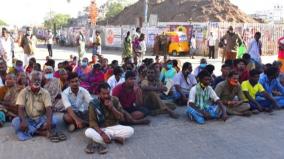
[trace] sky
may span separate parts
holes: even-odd
[[[71,0],[71,3],[67,3],[67,0],[0,0],[1,7],[0,12],[0,19],[4,20],[7,23],[11,25],[21,25],[19,26],[28,25],[37,25],[43,23],[45,17],[47,17],[50,10],[56,13],[63,13],[71,15],[72,17],[76,17],[78,14],[78,12],[83,10],[83,8],[89,5],[91,0]],[[262,10],[268,10],[272,9],[274,5],[278,3],[284,5],[284,0],[231,0],[232,3],[236,5],[242,10],[246,13],[250,14]],[[97,4],[100,5],[106,2],[108,0],[96,0]]]

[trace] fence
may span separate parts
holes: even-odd
[[[198,23],[169,22],[165,23],[158,23],[158,26],[144,27],[142,28],[142,32],[146,34],[146,40],[148,51],[151,51],[153,47],[156,35],[157,35],[164,31],[168,31],[181,30],[187,33],[189,40],[193,34],[196,36],[196,41],[198,49],[198,54],[207,54],[207,37],[211,31],[216,39],[220,39],[228,30],[229,26],[233,26],[235,32],[239,34],[247,45],[257,31],[262,32],[263,54],[269,55],[276,54],[278,50],[277,44],[277,40],[284,35],[284,25],[269,24],[249,23],[234,23],[220,22]],[[82,30],[90,43],[93,41],[94,35],[94,31],[98,30],[101,32],[103,47],[116,48],[122,48],[123,40],[127,32],[129,31],[133,33],[135,29],[135,26],[97,26],[94,28],[66,28],[59,31],[66,36],[67,40],[70,45],[75,44],[76,39],[76,35],[78,35],[79,30]]]

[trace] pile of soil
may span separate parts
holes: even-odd
[[[149,0],[149,10],[148,14],[157,14],[160,22],[186,22],[190,20],[194,22],[226,22],[249,23],[253,23],[258,22],[250,17],[239,9],[238,7],[234,5],[228,0]],[[138,2],[128,7],[118,15],[114,17],[107,20],[108,24],[113,25],[133,25],[137,24],[137,19],[143,19],[144,13],[144,8],[145,4],[144,0],[139,0]],[[106,21],[100,23],[102,24],[106,24]]]

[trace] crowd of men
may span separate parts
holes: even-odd
[[[226,121],[229,115],[249,116],[262,112],[269,112],[284,107],[284,78],[280,73],[281,63],[276,61],[272,64],[261,65],[260,61],[251,58],[250,54],[244,54],[241,59],[232,59],[230,54],[221,69],[222,75],[217,77],[214,74],[215,66],[207,63],[206,59],[201,59],[200,64],[194,71],[190,62],[185,62],[180,69],[178,60],[167,60],[161,61],[159,55],[154,59],[144,59],[140,63],[134,55],[136,62],[132,62],[133,56],[124,56],[121,66],[116,59],[110,62],[101,55],[101,41],[98,36],[95,42],[96,49],[92,59],[84,57],[78,61],[76,57],[59,63],[56,68],[54,59],[47,57],[45,65],[41,66],[34,58],[30,58],[26,65],[20,60],[15,60],[10,68],[7,64],[10,60],[3,56],[0,60],[0,127],[6,122],[11,122],[19,140],[24,141],[30,139],[36,135],[45,136],[52,142],[59,142],[67,139],[64,132],[57,131],[58,115],[54,115],[55,111],[63,113],[63,120],[69,132],[86,128],[85,135],[90,141],[85,149],[86,153],[93,153],[97,150],[101,155],[107,152],[107,145],[113,141],[122,144],[135,133],[131,125],[149,124],[148,115],[155,116],[161,114],[167,114],[174,119],[180,118],[178,114],[174,111],[177,106],[186,106],[184,111],[188,118],[199,124],[204,124],[206,120],[219,119]],[[33,38],[31,37],[21,43],[27,59],[31,48],[23,46]],[[128,34],[125,42],[130,42]],[[261,66],[257,69],[256,64]]]

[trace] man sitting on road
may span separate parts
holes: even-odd
[[[227,115],[225,106],[222,104],[220,99],[210,85],[211,77],[210,73],[204,70],[199,73],[198,77],[200,81],[200,82],[191,89],[189,95],[188,105],[188,109],[186,110],[186,114],[187,114],[189,118],[193,119],[199,124],[203,124],[205,123],[205,119],[218,119],[221,117],[224,121],[227,119]]]
[[[19,140],[24,141],[30,139],[35,135],[45,136],[49,138],[51,142],[58,142],[66,139],[66,135],[57,133],[52,133],[52,128],[55,128],[56,124],[55,117],[52,116],[52,105],[50,96],[47,90],[41,88],[42,76],[41,72],[35,71],[30,74],[30,85],[22,90],[18,96],[16,103],[19,107],[19,117],[13,118],[12,125],[16,131]]]
[[[191,63],[187,62],[183,64],[182,71],[175,75],[174,79],[173,80],[174,85],[173,89],[173,93],[175,100],[175,102],[179,104],[180,105],[186,105],[188,98],[189,92],[192,87],[197,84],[197,82],[195,76],[191,74],[192,72],[192,67]]]
[[[79,87],[79,79],[77,73],[70,73],[68,77],[69,85],[69,87],[65,89],[62,93],[62,101],[65,108],[67,112],[64,114],[63,119],[68,126],[68,130],[71,132],[75,130],[76,128],[79,129],[86,127],[88,124],[88,105],[89,103],[92,99],[90,93],[85,89],[81,87]]]
[[[263,87],[259,82],[259,76],[260,72],[257,70],[255,69],[250,71],[250,75],[249,80],[245,81],[241,84],[243,93],[244,93],[245,97],[245,101],[249,102],[250,105],[253,110],[254,113],[258,113],[258,111],[264,111],[271,112],[273,107],[277,108],[281,108],[280,107],[276,101],[272,98],[270,94],[267,93]],[[258,100],[256,96],[258,94],[264,96],[264,99]]]
[[[98,98],[94,98],[90,103],[88,112],[89,112],[89,128],[85,131],[85,135],[93,141],[88,144],[86,149],[86,153],[95,153],[95,146],[93,142],[98,143],[98,150],[101,155],[107,152],[106,144],[110,144],[112,140],[120,144],[124,144],[124,140],[130,137],[134,134],[134,130],[132,127],[120,125],[119,122],[121,121],[125,121],[123,110],[121,106],[117,97],[110,97],[110,88],[107,82],[99,85],[98,89],[99,93]]]
[[[239,76],[238,73],[233,71],[234,72],[230,72],[228,76],[228,79],[220,83],[216,86],[215,91],[218,97],[220,97],[221,101],[226,107],[227,113],[231,115],[250,116],[251,114],[250,110],[250,106],[249,104],[244,102],[244,96],[240,85],[238,81]],[[234,98],[237,97],[237,99]]]

